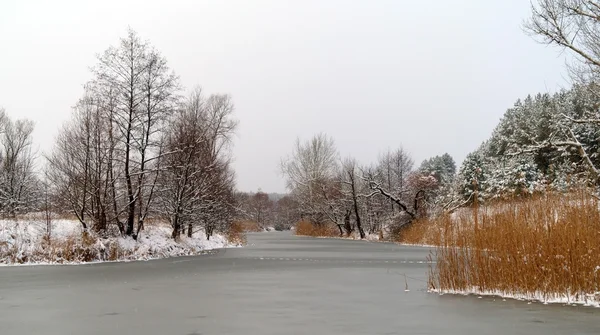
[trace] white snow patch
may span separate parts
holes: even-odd
[[[464,291],[448,290],[434,290],[430,289],[429,291],[433,293],[437,293],[441,295],[447,294],[462,295],[476,295],[480,298],[483,296],[499,297],[506,301],[506,299],[513,299],[530,303],[533,301],[545,304],[579,305],[584,306],[600,308],[600,292],[597,292],[589,294],[579,294],[575,296],[566,294],[545,294],[540,292],[524,294],[519,294],[500,291],[482,291],[476,288],[472,288]]]
[[[399,243],[400,245],[407,246],[415,247],[432,248],[436,248],[439,246],[425,244],[421,244],[403,243]]]
[[[37,220],[33,218],[27,218],[23,220],[0,220],[0,265],[28,265],[93,263],[111,260],[116,261],[124,261],[145,260],[179,256],[196,255],[215,249],[235,246],[230,244],[222,234],[214,234],[208,241],[202,231],[195,233],[193,237],[182,236],[179,241],[174,241],[171,237],[171,229],[167,224],[148,225],[141,233],[137,241],[130,237],[111,237],[105,238],[97,237],[91,234],[87,244],[83,242],[82,234],[83,230],[81,224],[74,220],[53,220],[51,226],[50,244],[45,237],[47,233],[47,224],[42,220]]]
[[[357,240],[361,240],[358,234],[354,233],[350,236],[317,236],[297,235],[295,236],[305,237],[309,237],[321,239],[334,239]],[[391,242],[385,239],[381,240],[379,234],[375,233],[370,234],[366,234],[365,239],[362,239],[362,241],[377,242]],[[434,245],[422,244],[400,243],[396,243],[403,246],[419,247],[428,248],[438,248]]]

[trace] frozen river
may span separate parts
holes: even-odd
[[[556,306],[499,299],[429,294],[426,290],[428,249],[390,244],[330,239],[315,239],[296,237],[286,233],[261,233],[249,235],[249,247],[222,250],[212,255],[156,260],[158,261],[69,266],[0,267],[0,335],[55,334],[182,334],[278,334],[442,334],[446,335],[483,334],[600,334],[600,309]],[[409,291],[405,292],[405,274],[408,282]]]

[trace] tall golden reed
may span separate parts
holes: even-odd
[[[443,223],[439,245],[432,258],[437,258],[437,262],[430,269],[429,288],[441,292],[493,293],[547,300],[567,297],[581,301],[588,299],[598,299],[600,290],[600,213],[597,200],[584,191],[580,191],[566,195],[548,194],[534,199],[508,202],[476,209],[469,215],[462,214],[437,219]]]

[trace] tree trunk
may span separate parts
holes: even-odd
[[[135,218],[135,213],[136,205],[133,190],[132,180],[130,170],[130,146],[132,126],[132,117],[133,111],[130,111],[130,117],[128,127],[126,135],[125,154],[125,173],[127,188],[127,194],[129,203],[128,206],[127,219],[126,226],[126,230],[125,234],[129,236],[133,234]]]
[[[171,237],[175,240],[178,240],[180,235],[180,226],[177,222],[177,224],[175,224],[173,228],[172,235]]]
[[[361,239],[364,239],[366,236],[361,224],[361,220],[359,212],[358,204],[355,186],[355,180],[353,175],[351,181],[352,179],[351,185],[353,202],[353,206],[355,214],[357,227],[358,228]]]
[[[341,224],[337,224],[338,230],[339,228],[340,236],[341,237],[343,237],[343,233],[344,234],[342,229],[342,225]]]
[[[123,224],[119,218],[119,213],[117,204],[116,185],[116,181],[114,175],[113,161],[113,157],[115,149],[115,144],[113,132],[114,113],[113,110],[110,110],[109,131],[109,136],[110,146],[108,160],[108,176],[110,183],[110,188],[112,207],[114,219],[118,227],[119,231],[121,235],[125,233],[125,228]]]
[[[188,224],[188,229],[187,236],[190,238],[192,238],[192,224],[190,224],[192,223]]]
[[[210,236],[211,237],[213,233],[213,230],[214,228],[210,226],[212,225],[209,225],[205,226],[205,231],[207,240],[210,240]]]
[[[172,232],[172,237],[174,240],[178,240],[180,235],[181,228],[180,223],[178,217],[174,217],[172,220],[173,231]]]
[[[96,232],[101,233],[106,231],[107,225],[107,220],[105,211],[103,207],[100,207],[98,212],[96,226],[94,227]]]
[[[88,133],[86,140],[86,149],[84,167],[84,183],[82,193],[82,203],[80,215],[80,220],[83,221],[85,217],[86,204],[87,194],[88,179],[89,163],[89,150],[90,152],[89,143],[89,136],[90,138],[89,131],[89,125],[87,120],[86,122],[86,126]]]
[[[344,216],[344,228],[346,231],[347,236],[350,237],[351,234],[353,230],[351,225],[350,218],[350,214],[351,212],[347,210]]]
[[[136,201],[133,188],[130,163],[131,159],[131,149],[133,132],[135,107],[134,99],[136,90],[135,67],[135,60],[133,56],[133,48],[129,50],[131,56],[130,57],[131,64],[129,69],[130,73],[128,93],[128,108],[127,123],[125,137],[125,157],[124,168],[127,190],[128,207],[126,227],[126,235],[131,236],[134,231]],[[130,41],[132,47],[134,41]]]

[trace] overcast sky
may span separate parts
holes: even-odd
[[[26,117],[36,121],[35,142],[42,152],[49,150],[61,124],[69,118],[73,106],[82,93],[82,85],[91,78],[88,68],[95,64],[95,55],[118,42],[130,26],[162,52],[188,89],[200,84],[207,92],[229,93],[233,97],[240,126],[234,149],[238,188],[247,191],[284,192],[284,183],[278,168],[281,157],[288,154],[296,137],[306,139],[316,132],[325,132],[334,137],[342,156],[353,155],[363,163],[371,163],[382,151],[404,146],[418,163],[428,157],[448,152],[459,162],[489,136],[505,110],[519,98],[539,92],[553,92],[568,85],[564,69],[564,59],[557,50],[537,44],[522,32],[521,23],[529,14],[529,0],[334,1],[42,1],[0,0],[0,103],[12,117]]]

